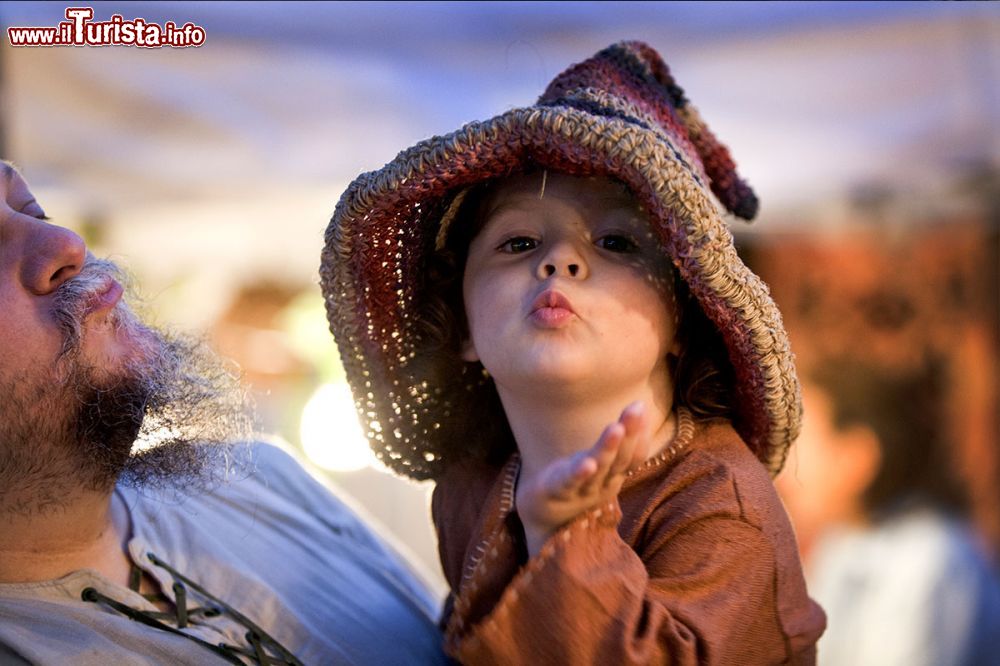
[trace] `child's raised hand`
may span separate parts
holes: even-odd
[[[585,511],[609,501],[617,496],[628,470],[645,460],[650,451],[650,435],[646,410],[640,401],[628,406],[622,413],[618,421],[606,427],[599,439],[591,448],[556,460],[547,466],[534,478],[519,481],[516,491],[516,507],[524,528],[530,554],[536,554],[546,539],[560,527]]]

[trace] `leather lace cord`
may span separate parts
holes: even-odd
[[[173,589],[175,596],[174,612],[147,611],[133,608],[101,593],[91,586],[83,590],[81,596],[84,601],[103,604],[133,620],[154,628],[184,637],[203,646],[232,664],[244,664],[242,657],[246,657],[263,666],[302,666],[302,662],[263,629],[244,615],[207,591],[152,553],[147,553],[149,560],[155,565],[166,570],[174,578]],[[246,646],[236,646],[225,643],[214,644],[180,630],[190,625],[190,621],[199,617],[208,618],[217,616],[224,613],[248,629],[245,635]],[[188,608],[188,587],[211,602],[211,604],[196,608]],[[129,588],[138,591],[142,571],[135,566],[130,576]],[[150,596],[163,598],[163,594]],[[163,621],[175,623],[176,627]]]

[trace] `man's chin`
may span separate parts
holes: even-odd
[[[119,319],[113,321],[89,323],[83,333],[79,348],[73,352],[72,363],[90,368],[92,379],[103,384],[113,384],[124,375],[156,362],[156,356],[160,353],[161,337],[157,332],[133,320],[129,321],[127,325],[115,324]],[[130,312],[127,316],[132,319]]]
[[[120,480],[132,486],[164,487],[169,486],[197,487],[232,473],[231,467],[242,461],[245,447],[235,446],[232,441],[249,441],[253,428],[245,394],[235,374],[200,340],[153,330],[141,325],[131,325],[120,342],[132,344],[117,376],[93,368],[79,372],[75,384],[82,388],[79,417],[81,449],[93,465],[95,483],[111,485]]]

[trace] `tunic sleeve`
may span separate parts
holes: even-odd
[[[774,595],[774,558],[768,541],[756,527],[735,518],[719,517],[696,521],[649,553],[638,554],[618,536],[619,509],[616,502],[589,512],[552,536],[534,557],[507,584],[494,608],[474,625],[464,627],[460,619],[449,623],[448,645],[458,659],[467,664],[589,663],[640,664],[757,664],[785,662],[790,658],[778,621]],[[455,604],[460,614],[465,593],[475,596],[478,577],[474,573]],[[488,559],[500,549],[488,548],[479,569],[489,569]]]
[[[466,555],[475,544],[471,543],[484,518],[484,508],[491,494],[495,494],[498,475],[500,470],[482,465],[463,464],[454,466],[438,479],[433,492],[431,505],[432,517],[438,539],[438,549],[443,572],[452,592],[459,588]]]

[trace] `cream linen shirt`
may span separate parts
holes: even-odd
[[[310,476],[291,456],[271,445],[254,445],[255,471],[248,477],[220,485],[209,492],[164,498],[121,487],[116,490],[129,508],[133,532],[127,549],[134,563],[158,581],[165,595],[174,602],[173,576],[150,561],[150,553],[260,626],[305,664],[430,664],[443,662],[436,621],[437,604],[400,557],[339,498]],[[88,587],[136,609],[157,610],[140,595],[90,570],[79,570],[54,581],[0,585],[0,664],[14,663],[90,665],[211,664],[227,662],[196,641],[136,622],[104,605],[82,600],[82,592]],[[247,628],[225,614],[212,618],[199,618],[182,631],[210,642],[247,646]],[[201,596],[188,587],[188,608],[203,605]]]

